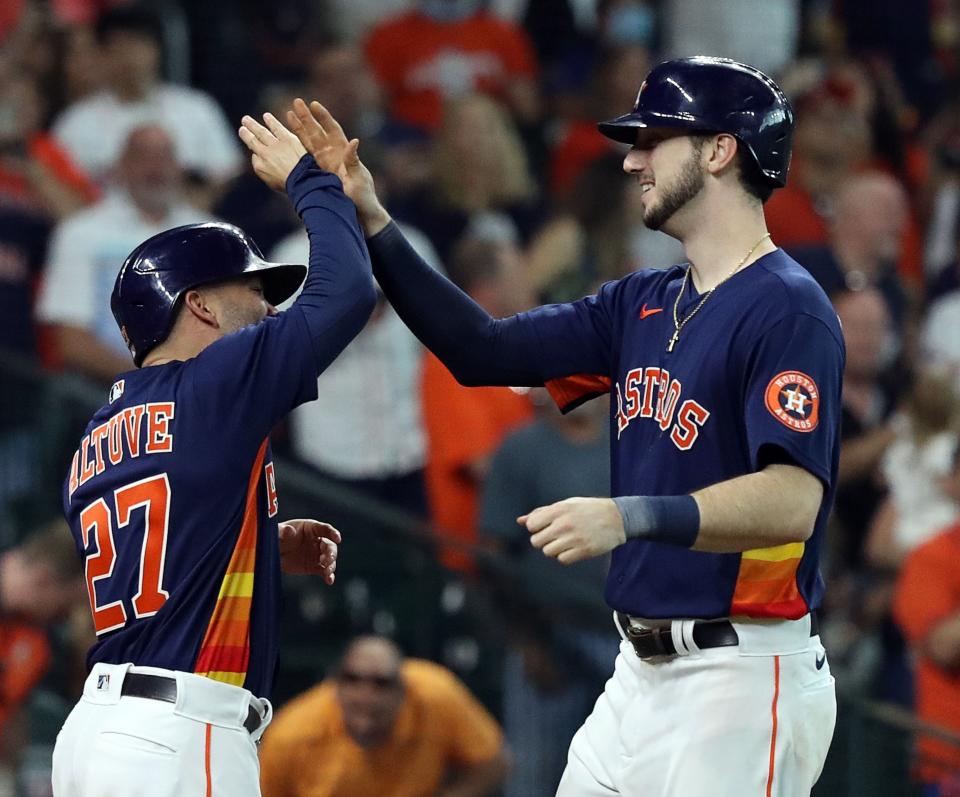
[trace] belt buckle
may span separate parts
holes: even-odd
[[[638,657],[644,660],[658,656],[666,656],[673,655],[672,651],[668,650],[664,642],[663,636],[664,632],[670,633],[669,629],[652,628],[648,629],[640,629],[628,624],[626,631],[627,637],[633,646]],[[640,649],[649,645],[653,646],[653,651]]]

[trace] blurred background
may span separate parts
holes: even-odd
[[[957,453],[960,354],[960,5],[954,0],[164,0],[137,4],[115,0],[2,0],[0,13],[0,795],[47,796],[54,736],[81,689],[91,631],[83,592],[63,590],[70,570],[54,544],[62,481],[85,422],[130,362],[107,305],[113,280],[125,254],[150,234],[181,224],[220,218],[246,229],[269,258],[306,263],[307,240],[285,196],[270,193],[253,175],[234,132],[243,113],[282,112],[296,95],[322,100],[360,146],[383,198],[420,253],[495,315],[508,315],[539,303],[575,299],[635,269],[663,268],[683,259],[676,242],[641,225],[637,187],[620,172],[623,149],[596,133],[595,121],[629,111],[648,68],[666,58],[699,53],[748,61],[776,77],[796,108],[797,124],[790,180],[765,206],[772,239],[812,272],[834,302],[847,338],[840,485],[823,568],[828,586],[820,624],[838,686],[840,713],[832,750],[816,795],[960,795],[960,458]],[[394,639],[406,655],[434,661],[456,675],[502,725],[515,762],[502,791],[508,797],[553,794],[569,742],[611,672],[618,639],[602,599],[603,563],[564,569],[533,553],[513,518],[535,506],[572,495],[603,495],[608,488],[606,406],[598,400],[562,419],[540,390],[464,389],[420,346],[382,299],[367,327],[320,379],[318,402],[299,408],[274,436],[282,517],[324,518],[344,532],[337,584],[287,577],[280,670],[274,697],[279,706],[320,681],[352,635],[371,632]]]

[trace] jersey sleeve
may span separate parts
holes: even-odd
[[[307,228],[310,241],[310,264],[303,290],[290,309],[217,340],[187,364],[198,407],[204,407],[214,422],[255,440],[258,444],[292,408],[317,397],[316,379],[357,334],[369,318],[375,299],[369,260],[352,202],[343,193],[339,179],[316,169],[307,155],[288,178],[288,189]]]
[[[385,294],[407,326],[444,363],[462,385],[539,386],[556,377],[585,373],[610,374],[613,354],[613,329],[622,281],[605,284],[597,294],[572,303],[548,305],[504,319],[493,318],[449,280],[432,270],[408,243],[395,223],[368,240],[375,275]]]
[[[506,320],[530,340],[534,354],[540,361],[540,380],[537,385],[545,384],[556,378],[584,374],[596,374],[607,375],[611,373],[614,344],[614,323],[617,313],[621,282],[605,283],[596,294],[569,303],[546,305]]]
[[[839,442],[839,422],[841,410],[841,390],[844,356],[842,345],[823,321],[808,314],[793,314],[779,321],[761,335],[754,345],[747,362],[745,423],[752,468],[759,471],[768,463],[765,458],[773,448],[778,450],[829,486],[833,479],[835,453]]]
[[[276,317],[269,318],[225,337],[203,351],[193,362],[191,372],[195,404],[220,423],[230,425],[235,418],[238,426],[251,433],[256,441],[261,441],[292,408],[317,397],[316,373],[308,340],[309,332],[301,316],[291,310]]]

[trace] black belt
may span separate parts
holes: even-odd
[[[177,703],[177,683],[175,678],[164,676],[128,672],[125,676],[121,690],[121,695],[157,700],[172,703]],[[243,726],[250,734],[254,733],[260,726],[262,719],[258,711],[250,704]]]
[[[644,659],[659,656],[677,655],[670,627],[644,629],[632,626],[629,617],[618,612],[618,620],[628,640],[632,645],[638,657]],[[694,622],[692,633],[693,641],[701,649],[739,645],[739,639],[736,631],[731,622],[727,620]],[[810,636],[816,636],[819,632],[817,614],[811,614],[811,623]]]

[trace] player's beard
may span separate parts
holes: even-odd
[[[253,324],[255,324],[264,319],[264,314],[261,308],[255,308],[231,306],[226,310],[221,322],[221,326],[226,333],[231,333]]]
[[[660,230],[671,217],[699,194],[704,186],[704,175],[700,165],[701,148],[694,146],[693,151],[687,161],[683,164],[673,185],[657,186],[661,194],[658,201],[651,205],[643,214],[643,224],[651,230]]]

